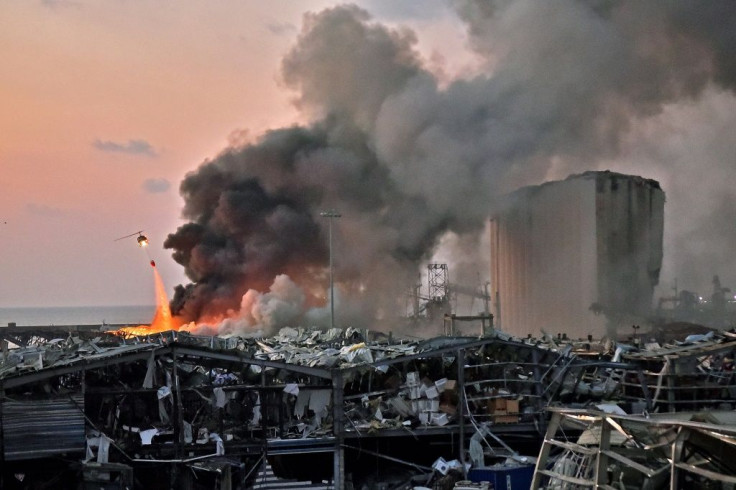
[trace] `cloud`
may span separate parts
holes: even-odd
[[[93,143],[94,148],[100,151],[108,152],[125,153],[135,155],[142,155],[152,157],[158,156],[158,153],[150,143],[144,140],[137,139],[133,140],[128,140],[127,143],[122,143],[111,141],[104,141],[97,138]]]
[[[298,30],[296,26],[290,23],[286,22],[272,22],[266,25],[266,27],[271,33],[279,36],[296,34]]]
[[[69,7],[80,8],[81,6],[79,2],[71,0],[41,0],[41,4],[45,7],[52,9],[60,8],[65,7]]]
[[[31,214],[36,216],[47,217],[59,217],[64,215],[64,211],[58,208],[48,206],[43,204],[27,203],[26,208],[27,212]]]
[[[152,194],[159,193],[163,193],[169,190],[171,186],[171,182],[164,178],[149,178],[144,181],[142,186],[145,191]]]

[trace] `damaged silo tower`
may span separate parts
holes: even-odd
[[[583,337],[589,334],[598,337],[608,333],[606,329],[646,316],[650,312],[654,287],[658,282],[661,265],[665,195],[657,181],[608,171],[595,171],[571,176],[564,180],[523,188],[509,195],[504,207],[491,221],[491,273],[494,311],[499,327],[515,335],[539,334],[540,329],[552,334],[563,332],[573,337]]]

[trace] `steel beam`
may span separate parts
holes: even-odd
[[[178,356],[190,356],[250,365],[257,365],[263,367],[276,368],[325,379],[333,379],[330,370],[281,362],[249,358],[244,355],[221,352],[214,352],[207,349],[201,349],[190,346],[185,346],[177,344],[176,351]]]
[[[88,370],[98,369],[100,368],[149,358],[151,349],[143,351],[139,351],[132,353],[124,353],[93,361],[89,361],[84,358],[80,358],[78,362],[68,365],[54,368],[52,367],[29,373],[22,374],[10,377],[6,377],[3,381],[3,386],[7,389],[34,383],[58,376]],[[168,347],[160,347],[154,350],[157,355],[171,351]]]
[[[335,441],[333,460],[333,485],[334,490],[345,490],[344,443],[344,417],[343,394],[343,376],[341,371],[337,370],[333,374],[333,408],[333,434]]]

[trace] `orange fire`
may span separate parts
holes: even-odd
[[[156,301],[156,309],[153,320],[150,325],[140,325],[136,327],[130,327],[122,328],[114,333],[126,337],[139,336],[143,336],[171,330],[179,330],[179,322],[174,321],[170,310],[168,297],[160,275],[153,261],[151,261],[153,268],[154,274]]]

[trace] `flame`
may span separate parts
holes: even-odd
[[[157,307],[151,324],[122,328],[113,333],[123,337],[146,336],[172,330],[190,332],[203,335],[229,334],[234,332],[249,333],[271,330],[286,319],[299,319],[307,310],[324,309],[324,292],[319,293],[321,304],[316,307],[311,304],[317,294],[311,295],[284,274],[277,276],[266,293],[251,289],[242,297],[240,307],[236,309],[230,308],[217,303],[212,304],[193,321],[182,316],[172,316],[167,295],[154,261],[150,262],[154,270],[155,288]]]
[[[150,328],[158,332],[176,329],[172,320],[168,297],[162,280],[156,267],[153,267],[154,273],[155,287],[157,306],[153,321],[152,322]]]
[[[136,327],[127,327],[117,330],[115,333],[124,337],[139,336],[143,336],[171,330],[179,330],[180,326],[180,322],[175,321],[170,310],[168,297],[161,277],[152,260],[154,275],[156,302],[156,309],[153,320],[150,325],[140,325]]]

